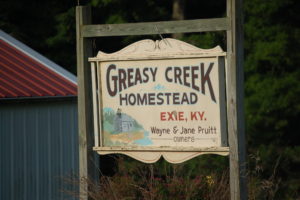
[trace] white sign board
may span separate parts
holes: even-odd
[[[92,62],[95,136],[96,141],[95,148],[100,154],[115,153],[123,153],[145,162],[153,162],[162,155],[171,162],[181,162],[202,153],[215,150],[215,153],[227,154],[227,144],[225,102],[225,54],[220,47],[204,50],[175,39],[166,39],[161,41],[143,40],[135,43],[113,54],[98,53],[97,57],[88,59]],[[174,157],[174,152],[182,152],[182,156],[178,158],[179,153]]]

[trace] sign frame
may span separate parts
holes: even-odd
[[[89,62],[91,63],[92,79],[94,127],[94,133],[95,147],[92,149],[101,155],[104,155],[114,153],[119,153],[124,154],[146,163],[152,163],[157,161],[162,155],[168,162],[175,163],[180,163],[199,155],[204,154],[216,154],[225,156],[229,154],[229,150],[227,138],[226,100],[225,88],[226,83],[225,79],[226,59],[226,53],[218,46],[211,49],[204,49],[198,48],[192,45],[176,39],[167,38],[159,41],[147,40],[142,40],[134,43],[126,47],[115,53],[107,54],[100,51],[96,57],[89,58]],[[220,113],[220,129],[221,135],[219,136],[221,141],[219,146],[205,147],[174,147],[168,146],[152,147],[130,146],[104,146],[102,127],[102,94],[101,83],[99,75],[100,67],[101,63],[109,61],[150,61],[181,59],[207,59],[209,58],[217,60],[218,75],[219,79],[217,84],[219,89],[218,94],[219,109]]]
[[[246,200],[248,195],[247,188],[246,140],[245,136],[244,101],[244,75],[243,62],[244,58],[243,45],[243,0],[226,0],[226,17],[217,18],[171,21],[164,21],[137,23],[117,24],[92,24],[91,10],[91,6],[76,6],[76,41],[77,63],[78,89],[78,114],[79,166],[79,178],[95,177],[99,176],[99,171],[95,161],[98,157],[92,149],[94,143],[92,119],[92,102],[91,69],[87,58],[93,56],[93,39],[98,37],[115,36],[146,35],[168,34],[179,33],[219,32],[221,31],[226,32],[226,50],[227,54],[226,81],[227,88],[226,92],[227,102],[227,112],[229,153],[230,187],[230,199],[234,200],[239,199]],[[80,193],[83,192],[82,199],[88,200],[88,195],[84,193],[88,190],[88,185],[81,185],[79,189]]]

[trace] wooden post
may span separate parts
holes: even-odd
[[[244,118],[244,109],[243,105],[244,93],[243,48],[243,19],[242,12],[243,14],[242,0],[227,0],[227,16],[229,19],[231,29],[227,31],[227,60],[228,64],[227,75],[227,105],[228,127],[228,135],[230,151],[230,188],[231,200],[247,200],[246,167],[245,137]]]
[[[97,178],[95,173],[97,162],[94,161],[95,154],[92,149],[93,145],[93,120],[92,109],[91,74],[91,68],[88,62],[88,57],[92,57],[92,44],[91,39],[82,37],[81,30],[82,25],[91,24],[91,8],[84,6],[76,6],[76,22],[77,56],[77,71],[78,93],[78,118],[79,140],[79,178]],[[89,187],[85,184],[81,184],[79,190],[81,199],[88,199],[86,193]]]

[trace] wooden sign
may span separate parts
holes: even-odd
[[[97,56],[89,59],[92,66],[93,98],[94,115],[95,149],[99,154],[122,153],[144,162],[150,163],[155,162],[162,156],[171,163],[179,163],[198,155],[206,153],[214,153],[222,155],[228,155],[225,100],[225,54],[220,47],[206,50],[201,49],[181,41],[173,39],[165,39],[160,41],[144,40],[134,43],[115,53],[109,54],[99,52]]]

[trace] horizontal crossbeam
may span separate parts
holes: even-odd
[[[210,19],[203,19],[191,20],[173,21],[151,22],[139,23],[117,24],[90,25],[82,25],[81,33],[82,37],[92,37],[115,36],[142,35],[166,34],[179,33],[203,32],[216,31],[223,31],[230,30],[230,25],[228,18],[214,18]]]

